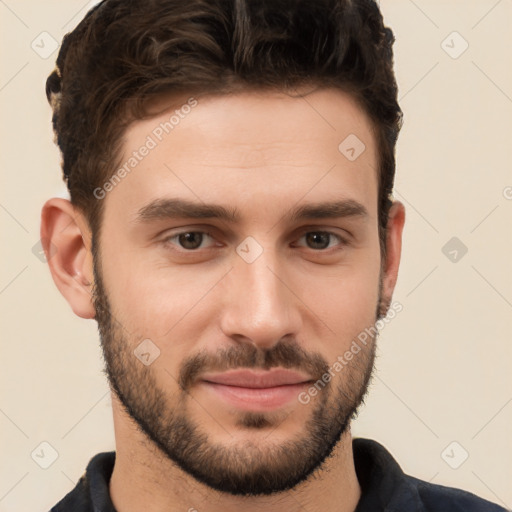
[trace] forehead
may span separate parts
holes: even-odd
[[[242,211],[255,204],[266,205],[265,214],[294,205],[303,197],[304,202],[344,198],[355,199],[364,204],[371,215],[376,214],[377,184],[377,148],[371,120],[349,94],[333,89],[322,89],[301,97],[291,97],[285,93],[254,91],[247,91],[234,94],[192,97],[187,95],[160,97],[150,108],[159,114],[132,123],[125,132],[121,167],[125,170],[107,194],[107,209],[123,210],[125,218],[132,218],[147,202],[163,197],[184,197],[190,200],[232,204]]]

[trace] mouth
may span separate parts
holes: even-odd
[[[295,400],[301,391],[313,381],[310,375],[280,368],[267,371],[237,370],[216,374],[205,374],[199,384],[213,397],[238,409],[254,411],[264,411],[279,408]]]

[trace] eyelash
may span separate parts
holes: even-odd
[[[174,245],[171,240],[177,239],[182,235],[193,233],[198,234],[206,235],[214,239],[214,234],[208,231],[192,230],[182,231],[170,236],[163,239],[162,242],[165,245]],[[312,233],[317,234],[326,234],[332,237],[337,238],[340,243],[337,245],[341,246],[345,246],[349,245],[348,240],[338,234],[331,231],[323,230],[310,230],[308,231],[303,231],[299,239],[300,239],[307,235]],[[181,247],[176,250],[189,253],[199,252],[201,248],[191,249],[186,249]],[[333,247],[328,247],[324,249],[310,249],[315,252],[326,252]]]

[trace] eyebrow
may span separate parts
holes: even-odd
[[[152,201],[138,210],[135,219],[135,223],[148,223],[152,221],[179,218],[202,219],[217,219],[233,223],[239,222],[241,216],[237,208],[227,208],[221,205],[201,203],[175,198],[161,198]],[[356,217],[368,217],[368,211],[362,204],[352,199],[345,199],[331,202],[320,202],[303,205],[294,208],[284,216],[284,220],[293,221],[312,219]]]

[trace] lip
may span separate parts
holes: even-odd
[[[212,383],[245,388],[271,388],[279,386],[292,385],[306,383],[313,379],[308,375],[300,372],[277,368],[267,371],[241,370],[233,370],[222,373],[213,374],[213,373],[203,375],[202,380]]]
[[[299,394],[312,380],[308,375],[293,371],[281,369],[272,369],[274,370],[260,372],[245,370],[230,371],[219,374],[205,374],[200,384],[212,398],[222,401],[240,410],[253,411],[266,411],[282,407],[291,402],[296,401]]]

